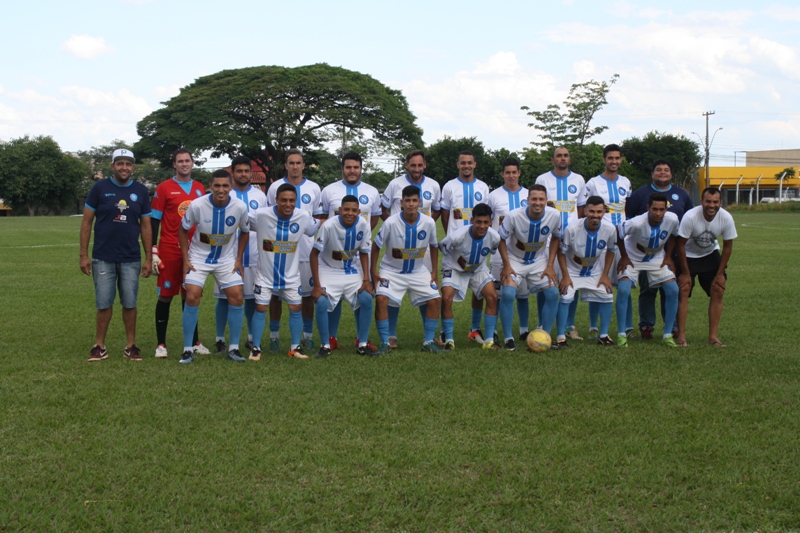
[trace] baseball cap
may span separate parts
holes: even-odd
[[[114,163],[117,159],[122,158],[127,158],[134,162],[135,162],[135,158],[133,153],[129,150],[125,149],[118,149],[113,152],[112,157],[112,163]]]

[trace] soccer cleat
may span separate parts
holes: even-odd
[[[326,358],[331,355],[331,348],[323,346],[321,346],[315,356],[317,358]]]
[[[528,335],[530,332],[528,331],[527,331],[520,333],[520,334],[518,339],[523,342],[526,342],[527,340]]]
[[[195,354],[202,355],[210,355],[211,351],[202,344],[203,343],[198,342],[198,343],[194,345],[193,350]]]
[[[262,354],[262,350],[258,347],[253,347],[250,352],[248,359],[252,361],[259,362]]]
[[[245,349],[248,350],[252,350],[252,349],[254,346],[252,340],[250,340],[248,339],[245,344]]]
[[[606,336],[600,337],[598,338],[597,343],[598,344],[604,346],[616,346],[616,344],[607,334]]]
[[[617,341],[617,346],[621,347],[628,348],[628,339],[626,335],[619,335]]]
[[[270,341],[269,347],[269,351],[273,353],[276,353],[280,351],[280,342],[278,338],[271,338]]]
[[[379,350],[378,349],[374,344],[373,345],[369,339],[365,342],[367,342],[367,346],[370,350],[375,351]],[[354,348],[358,348],[360,344],[360,338],[359,340],[357,336],[355,339],[355,343]]]
[[[215,346],[215,353],[218,355],[225,354],[227,351],[227,346],[225,341],[221,339],[216,341]]]
[[[625,334],[628,339],[635,339],[639,337],[635,332],[636,331],[632,328],[627,330],[626,329],[626,334]]]
[[[455,346],[454,341],[450,340],[444,343],[443,351],[453,351],[455,350]]]
[[[515,351],[516,349],[516,345],[514,340],[513,339],[509,339],[505,341],[504,346],[505,350],[508,351]]]
[[[588,340],[599,340],[599,330],[596,328],[590,328],[588,334]]]
[[[130,347],[126,347],[123,353],[125,357],[132,361],[142,361],[142,357],[139,349],[135,344]]]
[[[480,330],[476,330],[471,332],[468,334],[468,340],[481,344],[485,344],[485,341]]]
[[[313,339],[309,338],[305,338],[301,340],[301,344],[300,345],[303,349],[303,351],[313,352],[316,348]]]
[[[645,325],[647,326],[644,326],[640,327],[640,334],[642,339],[645,340],[649,340],[653,338],[653,328],[650,326]]]
[[[490,341],[482,345],[482,349],[485,350],[499,350],[499,346],[494,341]]]
[[[501,345],[497,331],[495,331],[493,335],[493,340],[492,338],[493,343],[499,347]]]
[[[579,334],[575,325],[566,328],[566,334],[570,339],[577,340],[583,340],[583,339]]]
[[[226,358],[228,360],[236,362],[244,362],[247,360],[241,354],[238,348],[234,348],[229,351]]]
[[[437,354],[442,352],[442,349],[433,341],[428,342],[422,345],[422,351],[426,352],[431,353]]]
[[[434,340],[433,341],[438,347],[443,348],[445,344],[445,342],[439,337],[441,336],[434,336]]]
[[[179,364],[187,364],[192,363],[194,358],[193,355],[194,355],[192,351],[186,350],[188,351],[184,351],[179,362],[181,363]]]
[[[382,342],[379,348],[375,354],[376,356],[389,354],[388,353],[392,350],[390,343],[384,342]]]
[[[289,351],[288,356],[288,357],[292,358],[301,359],[306,359],[310,358],[303,352],[302,345],[301,345],[296,348],[297,349],[291,350]]]
[[[374,357],[380,355],[379,352],[380,350],[370,348],[369,344],[357,347],[357,351],[358,355],[365,356],[369,356]]]
[[[399,346],[397,342],[397,337],[394,337],[390,336],[389,339],[389,347],[392,349],[398,349]]]
[[[565,349],[569,348],[566,338],[564,339],[559,339],[553,347],[555,349]]]
[[[155,353],[155,358],[163,359],[168,357],[168,355],[167,350],[165,346],[161,344],[157,346]]]
[[[90,351],[90,355],[87,362],[93,362],[103,360],[108,358],[108,352],[106,348],[101,348],[99,345],[95,345]]]
[[[679,347],[675,340],[673,335],[669,335],[665,336],[662,341],[664,345],[670,347],[675,348]]]
[[[338,349],[338,341],[335,336],[330,336],[329,339],[329,343],[331,351]]]

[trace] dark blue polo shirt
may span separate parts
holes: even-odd
[[[655,193],[662,193],[667,197],[668,203],[668,211],[673,212],[681,220],[685,212],[694,207],[690,195],[683,189],[673,185],[666,191],[659,191],[651,183],[634,191],[627,201],[625,207],[626,219],[630,219],[648,211],[648,202],[651,195]]]
[[[151,215],[150,199],[148,189],[140,183],[131,180],[124,186],[120,185],[111,177],[97,182],[91,189],[86,199],[85,206],[95,212],[94,239],[92,258],[114,263],[137,262],[141,260],[139,239],[140,235],[140,219]]]

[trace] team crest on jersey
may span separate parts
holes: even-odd
[[[291,233],[297,233],[299,230],[299,224],[295,223],[292,223],[289,228]]]
[[[665,230],[661,232],[660,236],[661,240],[665,240],[667,238],[668,234],[666,230]]]
[[[550,233],[550,229],[548,226],[544,226],[546,227],[542,228],[541,233],[543,235],[547,235]]]
[[[429,191],[425,191],[423,194],[423,199],[427,200],[431,200],[432,198],[432,193]]]
[[[166,289],[170,289],[172,285],[170,281],[165,281],[164,284],[164,288]]]
[[[258,285],[254,285],[254,294],[259,294],[259,296],[262,292],[262,288]]]
[[[605,248],[606,246],[606,241],[602,240],[600,240],[597,245],[597,248],[601,250]]]
[[[383,279],[379,282],[379,286],[384,288],[388,288],[389,286],[389,280],[387,279]]]
[[[482,256],[486,256],[490,253],[490,249],[487,247],[485,247],[481,249],[481,254]]]
[[[673,195],[672,193],[672,198],[674,201],[678,201],[679,199],[679,195],[674,193]]]
[[[356,236],[357,240],[359,241],[363,239],[363,231],[359,231]]]
[[[426,231],[422,230],[419,233],[418,231],[417,237],[419,240],[423,240],[425,239],[427,235]]]
[[[366,205],[368,203],[369,199],[366,195],[361,195],[359,198],[359,202],[362,204]]]
[[[255,200],[251,200],[249,203],[250,208],[253,209],[257,209],[258,207],[258,202]]]
[[[311,202],[311,198],[309,194],[303,194],[301,198],[302,203],[307,204]]]
[[[313,277],[309,279],[309,284],[312,288],[314,285],[314,281]],[[302,288],[301,289],[302,291]]]
[[[475,200],[479,201],[482,200],[482,193],[480,192],[475,192],[474,196]]]
[[[520,203],[521,207],[527,207],[528,205],[528,201],[526,200],[522,200]]]
[[[619,187],[618,191],[621,196],[625,196],[626,192],[626,189],[623,187]]]
[[[227,217],[225,222],[227,226],[233,226],[236,222],[236,221],[235,217],[231,216],[230,216],[228,217]]]
[[[134,193],[133,192],[130,196],[130,200],[134,202],[136,202],[138,199],[138,195]]]
[[[197,196],[199,197],[203,195],[202,192],[203,191],[197,190],[195,191]]]
[[[569,185],[568,190],[571,194],[573,194],[577,193],[577,188],[574,184],[570,184],[572,185]]]

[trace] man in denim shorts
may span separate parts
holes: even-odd
[[[104,342],[112,314],[117,287],[119,289],[123,320],[126,331],[127,343],[123,353],[129,360],[141,361],[140,350],[135,344],[136,306],[138,290],[138,276],[149,277],[152,268],[151,211],[149,192],[145,186],[131,179],[135,166],[134,154],[125,148],[113,151],[112,160],[113,176],[95,183],[87,196],[80,233],[80,270],[87,275],[92,275],[94,280],[97,312],[96,329],[96,341],[90,353],[89,362],[104,360],[109,356]],[[92,230],[93,220],[95,235],[91,260],[88,254],[88,246]],[[140,234],[145,253],[145,262],[141,263],[139,240]]]

